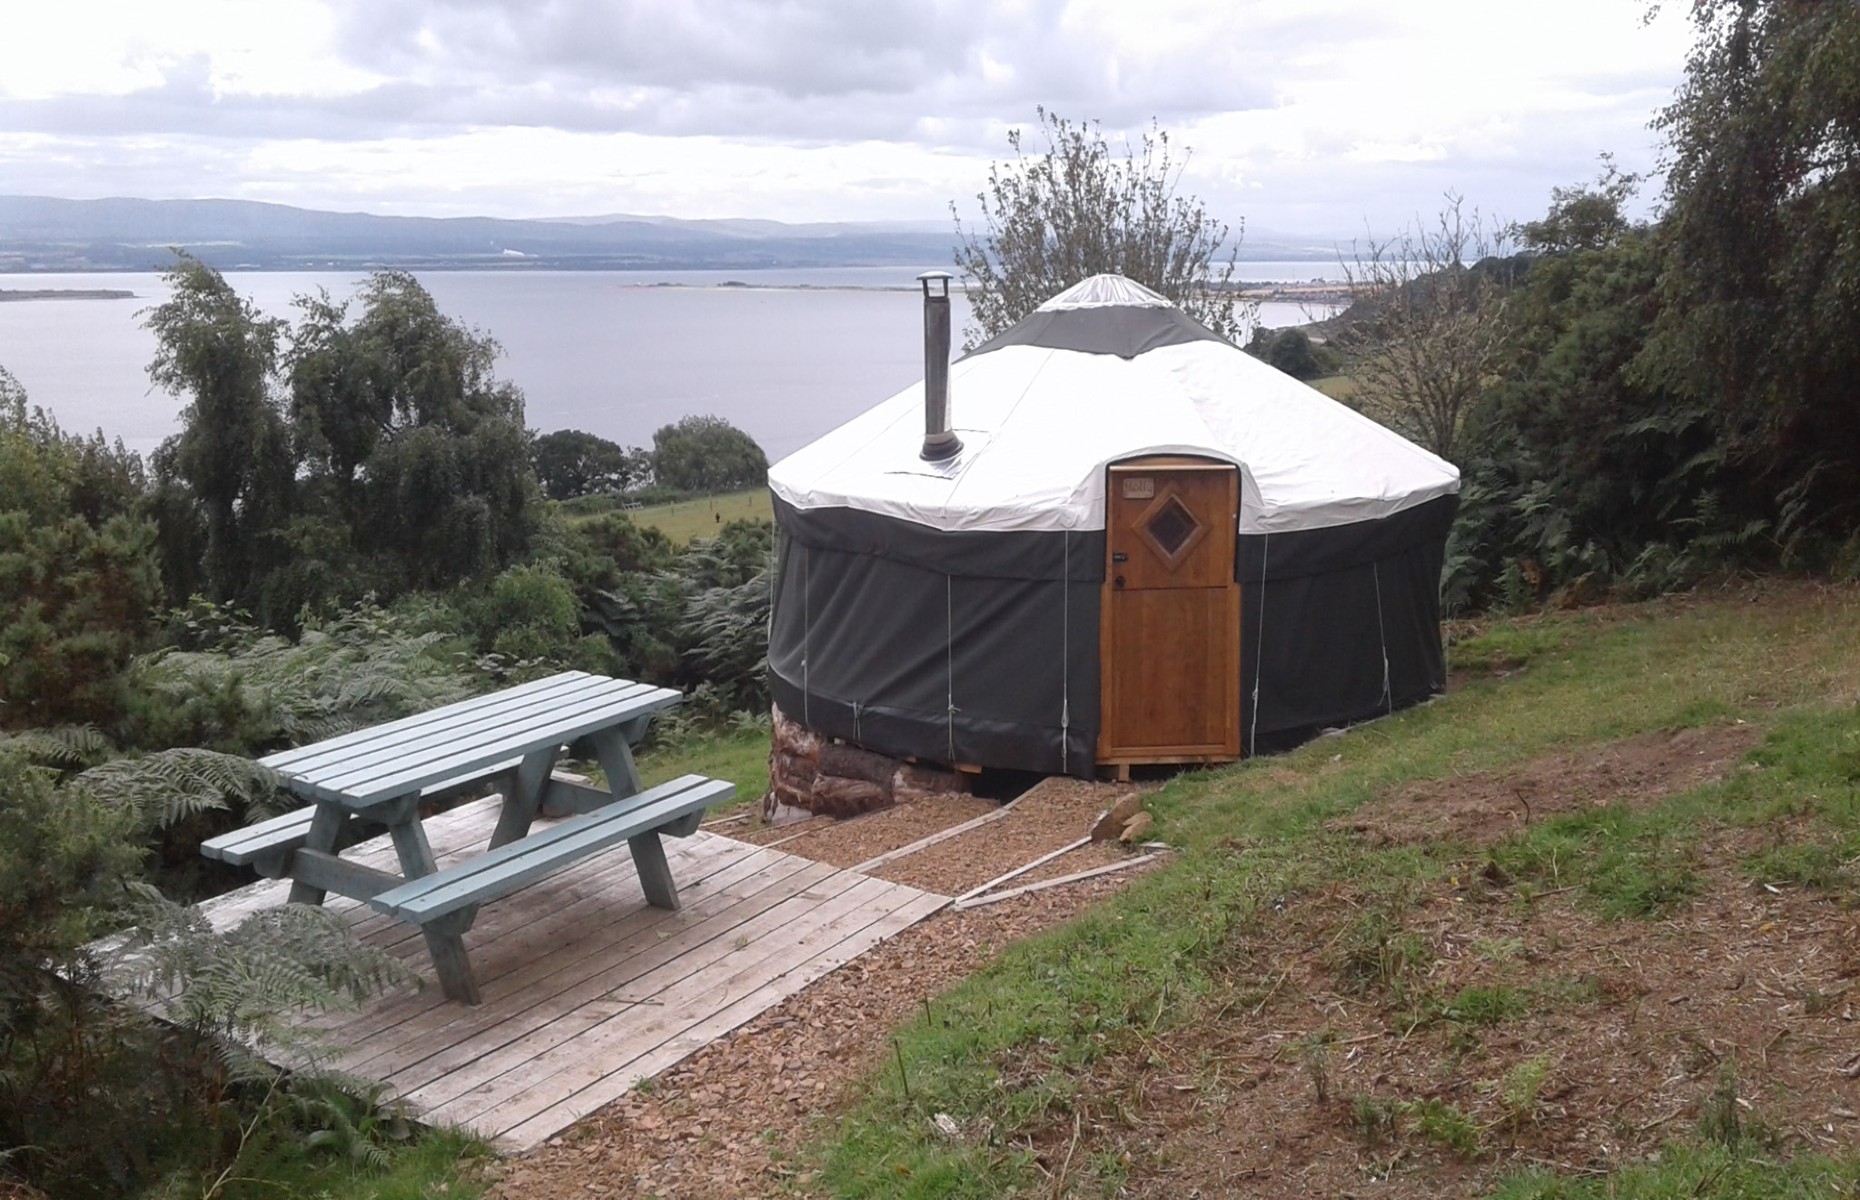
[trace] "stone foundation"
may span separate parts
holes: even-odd
[[[768,811],[781,804],[815,813],[843,818],[936,794],[969,792],[968,778],[957,772],[906,762],[851,744],[822,737],[787,717],[778,706],[773,708]]]

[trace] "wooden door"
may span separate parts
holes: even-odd
[[[1097,759],[1108,764],[1226,761],[1240,755],[1240,592],[1234,576],[1239,471],[1231,464],[1169,455],[1110,465],[1106,498],[1108,560],[1101,627],[1101,725]]]

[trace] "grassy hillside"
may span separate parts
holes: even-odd
[[[1860,590],[1778,582],[1648,604],[1559,613],[1459,630],[1453,689],[1439,701],[1272,758],[1181,776],[1152,798],[1160,835],[1182,848],[1178,861],[1073,926],[1009,951],[996,965],[925,1009],[820,1151],[823,1184],[848,1196],[1344,1194],[1557,1196],[1846,1195],[1860,1182],[1855,979],[1860,977]]]

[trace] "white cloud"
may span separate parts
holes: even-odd
[[[1551,186],[1590,176],[1597,153],[1613,150],[1629,170],[1651,167],[1655,143],[1645,124],[1678,80],[1689,35],[1682,11],[1646,24],[1627,0],[1518,0],[1503,6],[1452,0],[1416,5],[1271,0],[782,0],[141,0],[66,0],[37,6],[0,41],[0,161],[8,190],[60,195],[228,195],[376,211],[513,215],[627,210],[808,219],[933,217],[977,192],[1011,125],[1030,123],[1036,103],[1122,135],[1157,121],[1192,152],[1183,181],[1231,221],[1281,230],[1339,231],[1399,221],[1454,189],[1489,209],[1523,217],[1542,207]]]

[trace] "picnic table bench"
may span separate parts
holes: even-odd
[[[472,1005],[480,999],[462,941],[480,906],[623,841],[628,843],[648,903],[675,910],[679,901],[660,838],[694,833],[706,807],[732,797],[734,785],[691,774],[642,792],[630,747],[642,737],[653,715],[680,701],[675,690],[575,671],[261,758],[308,807],[209,840],[201,846],[206,856],[292,881],[291,902],[322,903],[329,891],[367,902],[377,910],[420,927],[446,997]],[[421,803],[493,780],[501,782],[503,803],[486,851],[439,869],[421,823]],[[398,875],[340,856],[344,838],[362,819],[386,826],[402,870]],[[570,742],[590,742],[609,786],[597,788],[555,774],[555,764]],[[532,833],[532,824],[545,807],[570,818]]]

